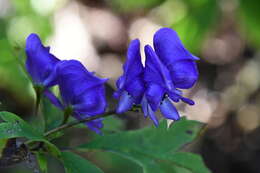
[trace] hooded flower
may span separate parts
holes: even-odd
[[[178,120],[180,116],[176,108],[172,103],[172,101],[177,102],[180,100],[193,106],[194,102],[189,99],[182,96],[182,92],[178,89],[189,89],[194,85],[198,78],[198,72],[197,67],[195,61],[199,59],[187,51],[184,47],[175,31],[169,28],[162,28],[155,33],[153,41],[155,52],[152,47],[148,45],[145,46],[145,53],[146,59],[145,63],[144,78],[146,88],[144,96],[142,100],[142,106],[145,117],[149,116],[154,122],[158,126],[158,121],[156,117],[154,112],[159,108],[161,112],[165,118],[174,120]]]
[[[56,65],[60,60],[50,53],[50,47],[44,47],[42,44],[40,39],[37,34],[31,33],[27,38],[26,43],[26,47],[25,49],[27,57],[26,62],[26,68],[32,79],[34,83],[34,85],[41,86],[47,88],[56,84],[57,82],[57,78],[55,72],[54,74],[54,69]]]
[[[133,104],[140,104],[144,91],[144,85],[143,76],[144,68],[141,61],[140,48],[140,41],[138,39],[131,41],[131,42],[128,49],[127,55],[127,59],[123,67],[123,75],[118,79],[116,84],[118,89],[114,94],[115,98],[119,99],[119,101],[117,109],[117,113],[122,113],[126,111],[130,110]]]
[[[73,117],[79,120],[93,116],[101,114],[105,112],[106,104],[104,87],[104,83],[108,80],[106,79],[102,79],[95,76],[84,67],[79,61],[75,60],[66,60],[60,62],[57,66],[56,70],[57,74],[57,79],[60,90],[62,100],[61,104],[53,95],[49,95],[49,99],[57,106],[65,111],[70,110]],[[92,130],[98,133],[100,132],[99,129],[103,127],[102,119],[96,119],[86,123],[87,126]]]

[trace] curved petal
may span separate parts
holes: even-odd
[[[103,133],[99,130],[102,128],[103,128],[103,124],[101,119],[97,119],[89,122],[84,123],[88,126],[89,130],[90,129],[98,134],[102,135],[101,134]]]
[[[157,118],[154,112],[151,108],[149,104],[148,105],[148,115],[155,125],[157,127],[158,127],[159,123]]]
[[[97,119],[87,122],[84,123],[89,129],[97,133],[98,134],[102,134],[100,130],[103,126],[102,120],[104,119],[100,118],[98,119]],[[73,117],[77,119],[77,120],[81,120],[89,117],[91,116],[87,115],[77,112],[76,111],[73,115]]]
[[[146,98],[145,95],[142,99],[141,104],[144,115],[145,119],[148,115],[148,103]]]
[[[127,55],[127,59],[124,65],[123,64],[123,69],[124,73],[123,74],[117,81],[117,88],[120,90],[126,90],[129,94],[135,98],[135,102],[140,103],[144,90],[143,74],[144,68],[141,61],[140,48],[140,41],[138,39],[131,41],[131,42],[128,49]]]
[[[85,114],[91,116],[100,114],[104,113],[107,105],[105,97],[104,85],[98,85],[100,86],[93,87],[88,89],[80,95],[79,95],[73,99],[70,103],[73,107],[74,110],[83,114]]]
[[[145,52],[146,58],[145,65],[144,80],[148,83],[156,83],[161,86],[168,89],[168,90],[172,90],[174,88],[170,74],[170,73],[166,67],[167,66],[164,66],[156,54],[151,47],[152,46],[146,45],[145,48]]]
[[[49,90],[45,90],[44,93],[45,96],[49,99],[51,103],[62,110],[64,109],[63,105],[62,104],[58,98],[50,91]]]
[[[164,117],[168,119],[177,120],[181,119],[180,118],[180,116],[177,110],[174,105],[173,105],[169,99],[169,98],[166,97],[162,102],[160,106],[160,110]]]
[[[136,79],[131,82],[132,83],[125,86],[125,90],[134,98],[134,103],[136,104],[140,104],[141,100],[143,96],[143,94],[145,90],[144,84],[143,83],[142,78],[138,77]]]
[[[126,80],[129,82],[134,78],[142,73],[144,68],[141,61],[140,46],[140,41],[137,39],[135,39],[130,42],[127,54],[127,59],[123,67],[124,73],[125,77],[126,75]]]
[[[120,99],[117,107],[116,112],[119,114],[123,113],[131,109],[132,106],[134,102],[134,98],[125,91],[124,91],[120,97]]]
[[[195,62],[190,60],[181,60],[183,61],[179,61],[173,64],[168,67],[170,71],[171,75],[174,85],[178,88],[184,89],[188,89],[192,87],[194,85],[198,78],[198,73],[197,66]]]
[[[160,103],[161,102],[164,95],[165,91],[162,87],[156,84],[149,84],[145,93],[146,98],[151,107],[153,111],[156,111]]]
[[[194,56],[187,50],[186,50],[177,34],[173,29],[169,28],[162,28],[157,31],[154,36],[153,41],[156,54],[157,54],[163,63],[167,66],[176,62],[180,60],[196,60],[200,59]]]
[[[190,105],[194,105],[196,103],[194,101],[188,98],[183,97],[179,98],[184,102]]]
[[[58,81],[62,97],[64,102],[67,104],[74,102],[75,97],[77,97],[87,90],[88,90],[97,86],[103,85],[107,80],[108,79],[102,79],[95,76],[86,69],[79,61],[75,60],[66,60],[61,62],[57,65],[57,69]]]
[[[166,65],[170,72],[175,87],[185,89],[191,88],[197,80],[198,78],[198,72],[196,64],[194,61],[199,59],[191,54],[188,50],[186,50],[178,36],[176,32],[173,30],[169,28],[162,28],[155,33],[154,38],[154,46],[156,54],[157,54],[162,62]]]
[[[26,62],[26,68],[28,72],[31,76],[35,84],[37,84],[47,86],[52,86],[56,84],[56,75],[52,74],[54,73],[54,69],[55,65],[60,61],[55,56],[49,53],[49,48],[44,47],[42,44],[40,39],[37,34],[30,34],[27,38],[26,43],[26,47],[25,49],[27,57]],[[52,80],[47,80],[51,74],[52,75],[53,75]]]

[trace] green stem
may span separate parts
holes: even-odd
[[[43,90],[42,87],[36,86],[34,87],[36,95],[35,111],[35,113],[36,117],[38,114],[40,103],[42,95]]]
[[[68,114],[64,113],[64,117],[63,121],[61,125],[62,125],[66,124],[69,118],[70,114]]]
[[[79,124],[82,123],[88,122],[93,120],[109,116],[117,114],[116,113],[116,111],[114,110],[112,111],[106,112],[106,113],[90,117],[80,120],[76,120],[60,126],[45,133],[44,136],[46,137],[50,135],[59,131],[61,131],[74,126]]]
[[[37,94],[36,95],[36,99],[35,110],[35,114],[37,117],[39,110],[40,100],[40,96]]]
[[[64,110],[63,122],[60,124],[62,125],[66,124],[70,116],[73,112],[73,108],[70,106],[68,107]]]

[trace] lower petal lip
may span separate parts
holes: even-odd
[[[168,119],[177,120],[181,119],[180,118],[180,116],[177,110],[173,104],[172,103],[171,101],[167,96],[162,102],[160,106],[160,110],[164,117]]]
[[[123,113],[131,109],[132,106],[134,102],[134,98],[125,91],[124,91],[120,97],[118,106],[116,112],[119,114]]]

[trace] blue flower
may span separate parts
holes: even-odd
[[[55,72],[54,74],[54,69],[56,65],[60,60],[50,53],[50,47],[44,47],[42,44],[40,39],[37,34],[31,33],[27,38],[25,51],[27,56],[26,63],[26,68],[31,77],[33,81],[35,86],[41,86],[45,88],[51,87],[57,83],[57,78]]]
[[[116,98],[120,100],[119,101],[117,108],[117,113],[122,113],[126,111],[130,110],[133,104],[140,104],[142,99],[145,88],[144,84],[143,77],[144,68],[141,61],[140,48],[140,41],[138,39],[131,41],[131,42],[128,49],[127,55],[127,59],[123,67],[123,75],[118,79],[116,84],[118,89],[114,94],[115,99]]]
[[[95,76],[84,67],[79,61],[75,60],[66,60],[60,62],[57,66],[56,70],[58,83],[62,100],[62,104],[53,97],[49,97],[52,102],[53,103],[65,111],[67,110],[71,110],[71,114],[78,120],[105,113],[106,104],[105,95],[104,84],[108,79],[102,79]],[[86,123],[87,126],[92,130],[98,133],[100,133],[99,129],[103,127],[102,119],[96,119]]]
[[[151,46],[147,45],[145,47],[145,55],[146,57],[144,73],[144,79],[146,88],[144,96],[142,100],[142,106],[145,117],[149,116],[153,121],[155,125],[158,125],[158,121],[156,117],[154,112],[159,108],[161,112],[165,118],[174,120],[178,120],[180,116],[176,108],[172,103],[172,101],[177,102],[182,101],[191,105],[195,103],[189,99],[182,96],[182,92],[178,89],[189,89],[194,85],[198,78],[198,72],[197,67],[195,61],[199,59],[186,50],[180,40],[176,32],[169,28],[162,28],[155,33],[153,43],[154,41],[154,51]]]

